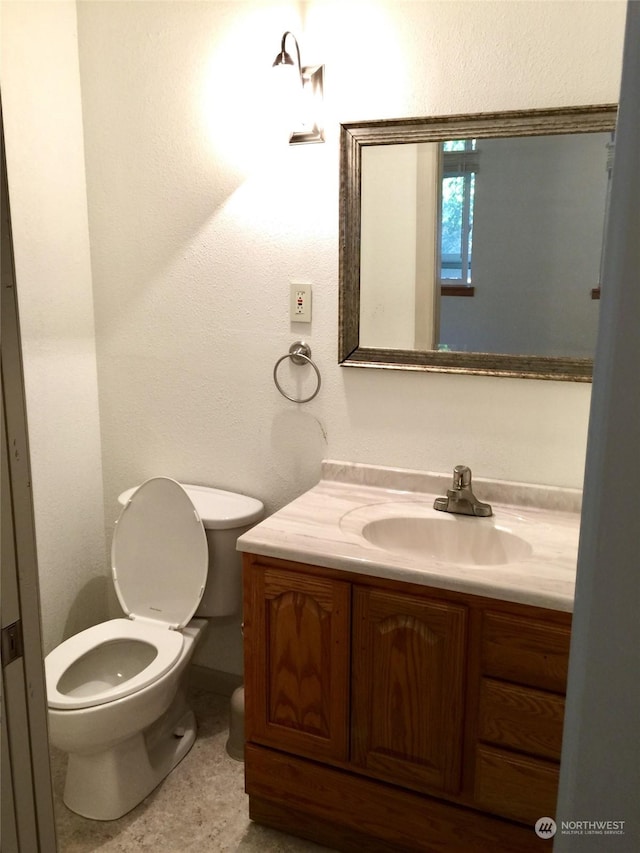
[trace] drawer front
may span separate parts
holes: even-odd
[[[556,694],[486,678],[481,681],[478,737],[482,741],[544,758],[560,760],[565,699]]]
[[[559,765],[553,763],[511,753],[480,744],[476,751],[476,760],[474,794],[475,804],[481,808],[500,816],[533,825],[540,817],[555,815],[559,773]]]
[[[529,686],[562,693],[566,692],[570,635],[570,628],[525,618],[502,614],[486,612],[483,619],[482,652],[482,673],[486,675]]]

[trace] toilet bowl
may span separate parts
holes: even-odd
[[[113,619],[80,632],[50,652],[45,659],[50,742],[69,754],[63,801],[73,811],[91,819],[110,820],[122,816],[144,799],[188,752],[196,737],[196,721],[184,698],[184,678],[191,656],[208,623],[202,616],[228,615],[238,610],[241,580],[238,558],[231,559],[227,544],[263,515],[261,501],[219,490],[184,486],[166,477],[155,477],[119,497],[124,506],[116,525],[112,546],[112,578],[118,599],[128,617]],[[213,548],[218,537],[223,539],[222,547]]]

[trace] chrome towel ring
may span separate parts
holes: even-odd
[[[318,368],[311,358],[311,349],[307,344],[301,341],[297,341],[290,346],[289,352],[276,361],[273,371],[273,378],[277,389],[285,398],[293,402],[300,403],[306,403],[313,399],[319,392],[321,385],[321,376]],[[299,399],[288,395],[282,388],[278,381],[277,374],[278,366],[286,359],[290,359],[294,364],[299,365],[310,364],[313,368],[316,374],[317,380],[317,385],[313,393],[308,397]]]

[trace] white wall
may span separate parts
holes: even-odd
[[[367,146],[362,149],[361,210],[361,234],[367,237],[361,241],[360,270],[361,290],[360,307],[360,346],[413,349],[415,345],[417,234],[417,188],[418,146],[413,143],[399,146]]]
[[[434,279],[437,249],[437,221],[439,158],[439,146],[434,143],[364,146],[362,150],[360,204],[361,219],[360,268],[360,313],[359,342],[361,347],[377,347],[401,349],[431,349],[434,344],[434,318],[436,303]]]
[[[1,9],[2,98],[16,274],[22,337],[45,653],[76,632],[101,620],[106,613],[105,542],[93,311],[82,132],[75,2],[3,2]]]
[[[337,314],[338,121],[355,118],[615,101],[618,93],[624,6],[616,4],[366,3],[366,16],[360,4],[309,3],[301,21],[297,4],[86,2],[79,5],[80,44],[107,504],[124,485],[159,471],[258,494],[273,510],[315,481],[321,456],[446,470],[463,457],[483,475],[579,486],[582,480],[589,387],[556,383],[344,369],[336,364]],[[269,67],[286,27],[299,33],[304,62],[326,62],[327,144],[275,150],[268,137]],[[312,403],[298,409],[278,395],[270,378],[274,361],[301,335],[308,339],[323,376],[323,392]],[[311,327],[290,324],[287,314],[289,279],[297,276],[314,282],[314,317]],[[472,406],[474,429],[440,427],[463,422]],[[382,55],[399,60],[394,66],[373,60]]]
[[[322,457],[447,471],[463,460],[477,475],[573,486],[582,484],[590,387],[580,384],[349,369],[337,365],[339,122],[358,119],[611,102],[618,97],[624,14],[624,3],[358,2],[263,3],[239,2],[79,2],[79,41],[107,524],[115,517],[117,492],[157,472],[260,496],[272,512],[316,482]],[[326,144],[287,148],[270,120],[271,66],[285,28],[298,33],[304,63],[325,62]],[[323,377],[322,391],[313,402],[299,408],[278,395],[270,376],[274,363],[298,337],[308,340]],[[312,327],[289,323],[289,279],[314,282]],[[239,666],[239,637],[233,625],[209,664],[232,671]],[[281,379],[291,389],[307,389],[304,370],[283,365]]]

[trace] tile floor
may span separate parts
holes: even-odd
[[[52,751],[52,768],[59,853],[129,853],[147,851],[158,853],[253,853],[322,853],[327,849],[252,823],[248,816],[248,800],[244,792],[244,765],[228,756],[225,747],[228,734],[229,699],[197,688],[191,688],[190,698],[199,726],[198,737],[190,752],[158,788],[130,813],[117,820],[108,822],[92,821],[71,813],[62,802],[66,758],[56,750]]]

